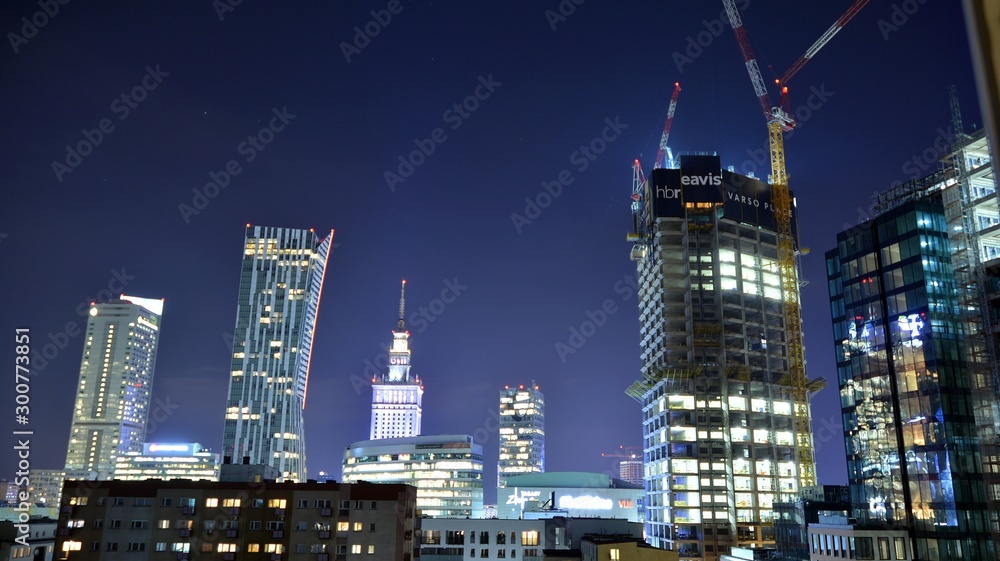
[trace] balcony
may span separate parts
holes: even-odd
[[[230,529],[226,530],[226,537],[229,538],[236,538],[238,535],[238,530],[236,529]]]
[[[317,561],[329,561],[329,554],[325,553],[319,553],[317,557]]]
[[[191,535],[191,530],[189,529],[181,529],[179,532],[179,536],[182,537],[190,537]]]
[[[276,508],[274,512],[275,515],[278,516],[284,516],[285,514],[285,509],[281,508]]]
[[[325,530],[319,532],[319,539],[330,539],[331,535],[331,531]]]
[[[67,536],[71,535],[71,528],[65,527],[58,529],[58,535],[61,536]]]
[[[280,555],[282,554],[272,554],[271,557],[271,561],[281,561],[282,556]]]
[[[187,560],[190,558],[190,554],[187,552],[177,552],[177,559],[180,560]]]
[[[225,553],[222,558],[226,561],[235,561],[236,555],[235,553]]]
[[[229,508],[227,512],[229,516],[239,516],[241,510],[237,507],[232,507],[234,508]]]
[[[324,517],[328,517],[332,516],[332,509],[330,508],[322,508],[320,511],[320,516]]]
[[[191,506],[186,506],[182,508],[182,514],[185,515],[194,515],[195,513],[195,507]]]
[[[274,530],[272,534],[272,538],[279,539],[283,538],[283,534],[284,534],[283,530]]]

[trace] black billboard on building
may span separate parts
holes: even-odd
[[[773,231],[777,230],[771,185],[762,180],[741,175],[722,169],[719,156],[682,156],[680,169],[653,169],[647,181],[647,197],[652,201],[654,217],[684,217],[687,203],[704,203],[721,204],[724,218],[761,227]]]

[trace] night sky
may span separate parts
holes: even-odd
[[[320,309],[305,417],[309,472],[332,471],[338,479],[344,446],[369,437],[371,364],[381,361],[397,320],[399,280],[405,277],[414,371],[425,381],[423,433],[484,434],[486,499],[492,502],[498,451],[494,417],[502,385],[537,382],[546,396],[547,470],[609,471],[616,465],[600,453],[641,443],[640,407],[623,392],[639,374],[639,323],[629,251],[631,163],[637,156],[651,168],[674,81],[683,85],[670,142],[677,152],[718,151],[725,166],[767,176],[765,123],[730,28],[719,20],[722,2],[580,2],[536,2],[241,2],[69,2],[35,29],[23,22],[42,10],[36,2],[5,2],[0,10],[3,128],[0,157],[7,199],[0,209],[0,247],[7,362],[14,362],[14,328],[30,327],[36,352],[54,340],[31,383],[32,467],[63,466],[86,321],[85,302],[104,298],[124,280],[126,294],[166,299],[154,386],[149,441],[197,441],[220,450],[245,223],[336,231]],[[957,84],[968,129],[980,120],[963,17],[958,1],[872,2],[791,81],[791,104],[803,124],[786,142],[791,187],[797,195],[802,244],[813,249],[803,260],[804,327],[809,374],[832,382],[813,402],[820,482],[847,483],[823,256],[838,232],[865,217],[872,193],[933,169],[950,125],[947,86]],[[741,1],[745,21],[766,79],[782,74],[851,2]],[[13,377],[0,391],[8,399],[0,477],[13,477]],[[575,349],[571,333],[604,307],[604,322]],[[563,177],[555,199],[538,195]],[[526,213],[526,198],[546,204]]]

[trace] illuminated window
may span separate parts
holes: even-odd
[[[342,521],[337,523],[337,531],[340,532],[347,532],[349,529],[349,522],[345,521]]]
[[[248,544],[247,548],[247,552],[250,553],[255,553],[259,552],[260,548],[259,544],[254,543],[252,544]]]
[[[351,553],[354,554],[361,554],[362,552],[362,546],[359,544],[353,544],[351,547]]]
[[[362,531],[363,526],[363,522],[355,522],[353,526],[353,531],[358,532]]]
[[[268,508],[278,508],[282,509],[286,508],[287,503],[286,499],[269,499],[268,502]]]
[[[230,544],[224,543],[218,543],[217,546],[217,552],[228,553],[234,553],[238,550],[236,544],[228,543]]]
[[[613,561],[619,561],[621,558],[620,554],[620,550],[617,548],[612,548],[609,552],[609,559]]]
[[[285,546],[282,544],[269,543],[271,544],[266,544],[265,548],[265,552],[270,553],[280,554],[284,552]]]
[[[374,555],[375,551],[375,546],[373,545],[368,545],[367,552],[368,555]]]
[[[229,499],[223,499],[223,506],[229,508],[235,508],[241,506],[241,499],[237,498],[233,498]]]

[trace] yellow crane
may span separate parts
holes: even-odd
[[[779,383],[790,387],[792,392],[796,453],[800,472],[799,479],[804,486],[816,484],[815,462],[811,438],[812,434],[808,403],[808,394],[823,387],[826,382],[819,379],[811,382],[806,378],[802,329],[797,260],[792,227],[792,203],[787,176],[783,135],[794,128],[795,120],[783,106],[787,107],[788,82],[869,0],[858,0],[801,56],[776,83],[781,87],[782,107],[772,105],[738,9],[734,0],[722,0],[738,43],[754,89],[767,120],[771,165],[772,199],[777,227],[778,261],[782,292],[787,354],[788,374]]]

